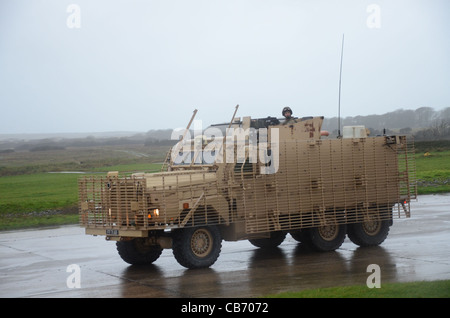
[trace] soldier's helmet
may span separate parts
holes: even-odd
[[[285,112],[289,111],[291,114],[292,116],[293,113],[290,107],[284,107],[282,111],[282,115],[285,116]]]

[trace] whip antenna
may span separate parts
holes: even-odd
[[[341,136],[340,123],[341,122],[340,115],[340,111],[341,91],[341,87],[342,69],[343,58],[344,44],[344,35],[343,33],[342,39],[341,56],[340,65],[340,69],[339,86],[339,90],[338,109],[338,138],[342,137]]]

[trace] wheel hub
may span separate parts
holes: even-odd
[[[198,257],[204,257],[208,255],[211,251],[212,249],[212,239],[211,235],[207,230],[203,229],[197,229],[192,236],[191,243],[191,248],[194,254]]]
[[[370,221],[367,221],[362,224],[363,228],[363,229],[368,235],[372,235],[372,236],[376,234],[380,231],[381,227],[381,222],[374,220]]]
[[[338,226],[334,225],[326,225],[319,228],[319,233],[322,238],[327,241],[331,241],[335,239],[337,236],[339,232],[338,230]]]

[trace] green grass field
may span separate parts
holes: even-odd
[[[56,174],[46,173],[12,176],[0,177],[0,191],[1,195],[0,208],[0,213],[5,214],[12,214],[24,212],[41,211],[53,209],[60,209],[70,207],[76,205],[77,197],[77,180],[80,174],[70,174],[60,173]]]
[[[77,223],[78,219],[77,201],[78,199],[78,180],[82,174],[76,173],[46,173],[45,172],[0,177],[0,230],[9,230],[18,228]],[[160,170],[162,164],[126,164],[92,168],[90,173],[104,174],[108,171],[119,171],[122,173],[131,173],[137,171],[155,172]]]
[[[366,286],[352,286],[340,287],[322,288],[309,290],[305,290],[297,292],[287,292],[266,296],[269,298],[450,298],[450,280],[443,280],[441,281],[426,281],[418,282],[396,283],[382,283],[380,288],[369,288]]]
[[[450,192],[450,150],[444,151],[433,151],[425,153],[420,153],[416,154],[416,172],[418,183],[418,190],[419,194]]]

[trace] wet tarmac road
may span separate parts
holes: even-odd
[[[321,253],[311,252],[288,236],[285,241],[276,251],[266,252],[253,246],[248,241],[232,242],[223,242],[222,251],[218,260],[210,269],[188,270],[178,264],[174,258],[171,250],[164,250],[160,258],[151,266],[140,267],[130,266],[121,260],[116,251],[114,242],[107,242],[104,238],[85,235],[82,228],[75,226],[30,231],[0,232],[0,297],[178,297],[228,297],[232,298],[253,297],[279,292],[324,287],[364,284],[371,273],[366,271],[369,264],[380,265],[381,285],[387,282],[450,279],[450,194],[440,195],[420,196],[418,202],[412,202],[412,217],[408,219],[395,219],[388,238],[381,246],[372,248],[359,248],[348,240],[335,252]],[[70,279],[77,273],[67,268],[72,264],[79,266],[80,289],[72,286],[76,280]]]

